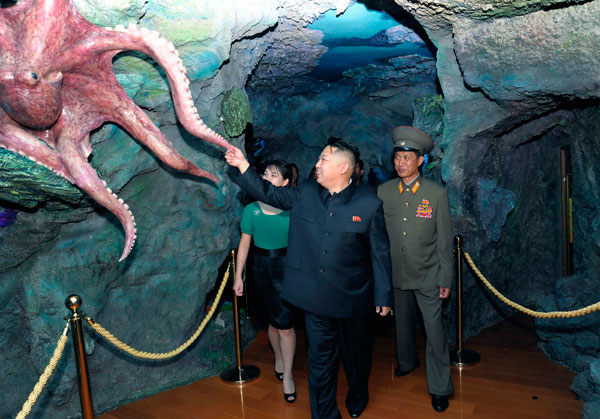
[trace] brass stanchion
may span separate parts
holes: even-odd
[[[456,275],[457,279],[457,303],[458,307],[457,312],[457,341],[458,347],[454,350],[450,350],[450,357],[452,365],[459,367],[470,366],[477,364],[481,359],[479,352],[463,349],[463,342],[462,317],[463,278],[462,269],[462,259],[463,255],[462,246],[463,237],[457,234],[454,238],[455,249],[454,250]]]
[[[73,312],[72,316],[68,319],[71,325],[73,340],[73,345],[75,356],[78,379],[80,400],[83,418],[86,419],[94,419],[94,413],[90,389],[85,350],[82,319],[85,314],[77,312],[82,304],[82,299],[77,295],[70,295],[65,302],[66,307]]]
[[[234,323],[236,358],[236,367],[221,373],[221,380],[227,384],[237,384],[239,385],[246,384],[255,380],[260,376],[260,370],[258,367],[251,365],[243,365],[242,361],[241,338],[237,297],[234,293],[233,304]],[[231,275],[235,279],[235,250],[232,250],[230,266],[232,269]]]

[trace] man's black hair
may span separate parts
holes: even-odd
[[[330,146],[335,147],[339,150],[345,151],[349,151],[353,154],[354,158],[354,165],[358,161],[360,154],[359,150],[342,139],[338,137],[331,136],[327,141],[327,145]]]

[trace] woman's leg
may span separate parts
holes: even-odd
[[[279,330],[270,324],[269,323],[268,329],[268,333],[269,341],[271,345],[274,352],[275,358],[275,373],[284,373],[284,364],[283,360],[282,355]]]
[[[293,381],[292,370],[296,344],[296,336],[294,328],[288,329],[278,329],[280,346],[283,363],[283,381],[284,393],[290,394],[295,392],[295,386]]]

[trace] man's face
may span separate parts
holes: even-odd
[[[319,157],[315,166],[316,168],[316,179],[318,183],[325,187],[335,181],[339,175],[340,169],[340,165],[343,163],[339,157],[340,156],[334,154],[336,147],[326,146]]]
[[[394,155],[394,163],[395,169],[401,179],[410,179],[418,174],[418,167],[422,164],[424,160],[423,156],[417,156],[416,152],[410,151],[397,151]]]

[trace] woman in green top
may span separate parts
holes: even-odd
[[[289,220],[289,211],[284,211],[258,201],[247,205],[244,209],[240,223],[241,235],[237,256],[237,267],[233,290],[240,297],[243,293],[244,285],[242,279],[242,272],[246,262],[251,241],[253,238],[255,246],[253,265],[253,277],[257,300],[257,306],[263,319],[269,323],[268,336],[275,355],[275,376],[283,382],[284,399],[291,404],[296,400],[296,393],[292,375],[292,367],[296,343],[296,337],[293,325],[293,309],[281,297],[284,268],[284,258],[288,240]],[[280,159],[268,162],[262,177],[275,186],[289,187],[292,176],[290,165]]]

